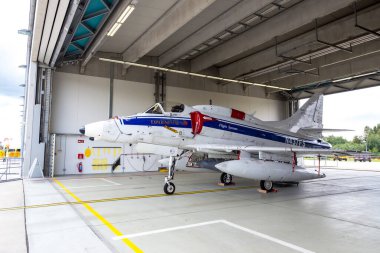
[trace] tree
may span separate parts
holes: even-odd
[[[325,138],[327,142],[328,142],[333,146],[340,144],[344,144],[348,142],[346,139],[340,136],[335,136],[331,135]]]
[[[362,144],[363,142],[363,137],[361,136],[354,136],[353,140],[352,141],[353,143],[358,144]]]
[[[380,151],[380,124],[378,124],[372,128],[368,126],[367,125],[364,129],[364,139],[367,143],[368,148],[370,152],[376,153]]]
[[[380,152],[380,124],[378,124],[372,128],[368,126],[365,127],[363,136],[354,136],[353,140],[349,141],[344,138],[340,136],[329,136],[324,139],[332,145],[334,149],[346,150],[359,151],[366,151],[366,143],[369,152],[375,153]]]

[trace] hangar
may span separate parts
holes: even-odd
[[[374,240],[379,236],[380,219],[376,218],[367,222],[352,222],[321,211],[320,202],[307,201],[298,225],[296,215],[285,205],[276,204],[276,198],[270,199],[237,194],[239,189],[249,190],[249,181],[241,181],[241,187],[219,196],[220,200],[211,203],[203,196],[177,197],[176,202],[156,196],[154,186],[161,177],[155,174],[144,176],[146,171],[157,172],[161,156],[135,153],[132,146],[89,140],[77,131],[85,124],[119,115],[129,115],[143,111],[156,102],[163,102],[168,108],[177,103],[190,104],[212,104],[235,108],[254,115],[263,120],[283,120],[298,110],[298,100],[309,97],[315,93],[330,94],[377,86],[380,84],[380,3],[375,0],[348,1],[308,0],[109,0],[31,0],[26,78],[23,153],[23,176],[32,176],[40,171],[48,178],[59,176],[60,181],[50,181],[52,186],[30,182],[26,187],[41,195],[41,201],[30,200],[29,205],[56,205],[43,214],[37,208],[23,209],[29,222],[29,248],[31,252],[41,252],[60,244],[58,251],[88,252],[161,252],[246,251],[256,245],[261,245],[257,251],[346,252],[361,251],[364,240],[366,252],[376,251]],[[310,184],[299,193],[291,189],[292,196],[299,194],[308,198],[325,191],[323,187],[336,194],[347,192],[343,184],[326,182],[326,186]],[[213,175],[184,173],[185,191],[208,194],[219,189],[202,192],[202,187]],[[377,184],[372,172],[366,172],[370,186],[357,185],[351,189],[359,194]],[[46,214],[58,223],[45,229],[56,232],[46,233],[39,230]],[[260,229],[243,227],[245,219],[252,220],[252,214],[262,221],[256,224]],[[265,215],[270,205],[282,210],[286,221],[274,218],[277,214],[272,209]],[[110,180],[111,167],[122,153],[124,158]],[[233,223],[225,218],[230,207],[240,217]],[[61,216],[67,223],[60,223],[53,208],[62,208]],[[152,196],[148,202],[131,203],[134,195],[136,199]],[[356,221],[359,210],[344,210]],[[286,204],[295,206],[303,204],[293,199]],[[331,217],[336,227],[325,225]],[[342,206],[350,207],[350,199],[345,199]],[[198,214],[186,216],[187,209]],[[203,238],[209,234],[213,235],[209,242]],[[250,206],[259,203],[260,207],[250,210]],[[339,178],[341,172],[336,172],[332,178]],[[158,211],[149,209],[149,201]],[[211,219],[203,219],[202,215],[212,215]],[[308,229],[309,224],[314,224],[316,230]],[[331,211],[344,211],[340,206]],[[224,233],[232,234],[227,238],[222,237]],[[149,219],[151,211],[156,219]],[[352,248],[341,245],[352,243]],[[347,237],[340,237],[338,233],[344,233]],[[188,183],[193,177],[196,183]],[[62,204],[70,201],[78,204]],[[180,227],[169,229],[178,223]],[[329,242],[329,236],[337,240]],[[130,216],[122,217],[123,212]],[[88,203],[94,203],[95,209]]]

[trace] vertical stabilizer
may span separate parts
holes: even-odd
[[[288,130],[292,132],[298,132],[302,128],[319,128],[319,129],[323,128],[322,120],[323,112],[323,94],[315,94],[294,114],[289,118],[285,120],[279,122],[278,127]]]

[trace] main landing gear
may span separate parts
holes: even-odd
[[[263,190],[269,191],[268,192],[273,190],[273,182],[268,180],[261,180],[260,183],[260,188]]]
[[[221,175],[220,179],[223,184],[228,185],[232,183],[232,178],[233,178],[231,174],[228,174],[223,172]]]
[[[170,182],[174,179],[174,175],[176,159],[175,158],[171,156],[169,159],[169,165],[168,176],[166,177],[165,178],[164,192],[168,195],[170,195],[174,194],[175,190],[175,186],[174,183]]]

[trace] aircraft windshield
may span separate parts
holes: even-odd
[[[164,112],[164,111],[162,107],[159,103],[157,103],[155,104],[144,113],[155,114],[163,114]]]

